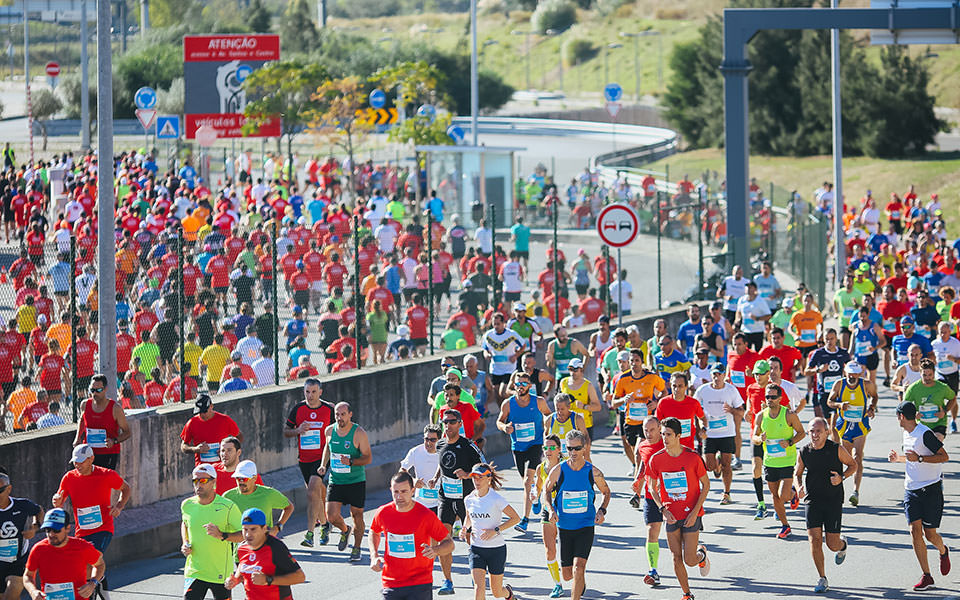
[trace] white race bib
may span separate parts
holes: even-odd
[[[351,470],[349,463],[350,455],[333,454],[331,460],[331,468],[332,472],[340,474],[348,474]]]
[[[522,443],[534,441],[536,436],[536,428],[535,423],[529,422],[523,423],[514,423],[514,432],[516,436],[516,441]]]
[[[856,307],[843,307],[843,319],[848,321],[852,318],[856,311]]]
[[[889,319],[885,319],[883,322],[883,329],[885,332],[894,333],[896,332],[896,325],[893,320]]]
[[[644,420],[649,415],[648,405],[644,402],[634,402],[629,405],[628,416],[631,420],[638,421]]]
[[[919,412],[921,421],[930,422],[934,422],[938,420],[937,413],[941,410],[939,406],[932,404],[927,404],[925,405],[921,405]]]
[[[681,438],[685,438],[690,436],[692,431],[692,419],[681,419]]]
[[[730,374],[731,383],[736,387],[741,388],[745,387],[745,373],[742,371],[731,371]]]
[[[833,386],[842,378],[839,376],[835,376],[831,377],[824,377],[824,391],[829,392],[833,389]]]
[[[416,557],[416,550],[414,537],[414,533],[406,534],[396,534],[387,532],[387,551],[390,556],[397,558],[412,559]]]
[[[873,345],[868,341],[861,341],[857,340],[855,346],[855,352],[857,356],[866,356],[872,353],[871,347]]]
[[[816,343],[816,330],[805,329],[801,330],[800,341],[806,343]]]
[[[765,445],[767,454],[771,457],[781,457],[786,455],[786,449],[779,444],[780,440],[767,440]]]
[[[18,554],[19,550],[19,540],[16,538],[12,538],[8,539],[0,539],[0,562],[11,563],[16,561],[19,556]]]
[[[319,450],[322,448],[323,436],[323,432],[322,428],[313,428],[313,423],[311,423],[311,429],[300,435],[300,448],[303,450]]]
[[[843,416],[844,420],[851,422],[859,422],[863,419],[864,413],[864,406],[850,406],[843,412]]]
[[[945,358],[937,361],[937,370],[942,371],[940,372],[952,370],[957,365],[953,361],[947,358]]]
[[[44,590],[43,590],[47,600],[75,600],[76,597],[74,591],[73,585],[70,581],[63,583],[50,583],[44,584]]]
[[[101,510],[99,505],[77,509],[77,525],[78,529],[88,530],[100,528],[103,524]]]
[[[86,443],[93,448],[105,448],[106,446],[107,433],[105,429],[99,429],[94,428],[86,430]]]
[[[728,422],[726,413],[724,415],[717,417],[710,417],[708,420],[708,431],[714,432],[722,430],[728,427]]]
[[[219,461],[219,447],[220,445],[218,441],[217,443],[208,443],[209,449],[207,452],[200,453],[200,458],[201,462],[206,463],[214,463]]]
[[[442,487],[445,499],[461,499],[463,496],[463,483],[461,479],[457,478],[446,477],[442,477]]]
[[[684,499],[688,491],[687,477],[685,472],[682,471],[678,472],[663,472],[661,475],[666,493],[670,498],[677,499]]]
[[[429,502],[434,502],[439,500],[439,491],[435,488],[422,487],[424,488],[416,488],[415,496],[421,500]]]
[[[562,492],[561,505],[563,512],[569,514],[579,514],[586,513],[588,509],[588,491],[568,491],[566,490]]]

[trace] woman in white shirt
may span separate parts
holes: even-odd
[[[476,488],[464,500],[466,511],[466,517],[460,537],[470,544],[469,561],[472,573],[476,600],[483,600],[485,596],[487,575],[489,574],[491,591],[494,597],[512,599],[513,593],[511,586],[502,584],[506,560],[506,542],[501,532],[514,526],[520,522],[521,518],[515,510],[498,491],[502,485],[502,478],[489,463],[479,463],[473,467],[470,475]],[[507,520],[502,521],[505,513]]]

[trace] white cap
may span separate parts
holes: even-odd
[[[192,476],[194,479],[200,476],[205,476],[216,479],[217,475],[215,467],[211,464],[207,463],[203,463],[195,467],[192,472]]]
[[[581,368],[583,367],[583,363],[582,359],[578,358],[574,358],[568,362],[568,368],[572,369],[577,368]]]
[[[844,368],[845,373],[850,374],[862,374],[863,370],[860,364],[856,361],[851,361],[846,364]]]
[[[85,443],[77,445],[73,448],[71,462],[75,464],[80,463],[94,456],[94,452],[91,446]]]
[[[244,478],[242,479],[256,478],[258,474],[256,465],[253,461],[249,460],[239,462],[232,477],[235,478]]]
[[[526,310],[526,305],[523,303],[518,301],[513,304],[513,310]]]
[[[402,338],[407,337],[410,333],[410,328],[406,325],[399,325],[397,328],[397,332],[398,336]]]

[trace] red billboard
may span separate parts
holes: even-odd
[[[234,60],[272,61],[280,59],[280,35],[245,35],[223,34],[221,35],[192,35],[184,36],[184,62],[228,62]]]
[[[186,115],[185,123],[186,127],[186,137],[194,140],[196,131],[200,126],[207,125],[217,130],[217,138],[262,137],[280,137],[282,133],[282,119],[276,118],[260,126],[256,133],[244,136],[242,128],[247,119],[241,114],[229,113],[225,114],[217,113],[197,114],[193,113]]]

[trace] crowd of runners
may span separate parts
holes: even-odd
[[[849,543],[841,530],[844,504],[856,507],[871,496],[862,490],[865,441],[877,422],[879,390],[888,385],[900,398],[895,411],[903,448],[875,453],[905,465],[904,510],[921,572],[915,591],[934,586],[927,545],[936,548],[940,576],[950,573],[949,551],[938,532],[943,511],[942,464],[949,459],[943,440],[956,429],[960,315],[957,243],[948,243],[938,201],[923,204],[912,192],[886,205],[890,234],[882,233],[869,193],[846,221],[850,259],[845,285],[830,300],[782,287],[768,262],[748,278],[738,266],[722,282],[713,301],[688,306],[687,319],[673,332],[661,318],[646,332],[636,324],[613,329],[618,313],[629,323],[632,295],[624,268],[580,252],[570,260],[552,246],[534,292],[527,287],[530,231],[520,216],[513,226],[509,251],[497,256],[482,222],[470,239],[436,194],[424,194],[435,247],[424,249],[423,224],[408,197],[386,198],[371,175],[355,208],[339,187],[337,166],[312,160],[304,169],[308,199],[279,178],[265,185],[237,163],[238,183],[210,193],[189,165],[159,178],[151,157],[133,153],[118,160],[118,335],[138,336],[122,373],[95,374],[97,305],[56,322],[77,330],[76,386],[63,382],[72,349],[50,330],[64,299],[42,243],[76,235],[80,270],[65,277],[90,275],[89,299],[96,299],[91,239],[95,232],[95,155],[58,157],[53,163],[70,165],[69,202],[48,221],[43,168],[26,168],[0,179],[0,194],[11,197],[14,239],[24,233],[24,256],[9,271],[19,302],[0,347],[0,375],[14,427],[39,426],[68,388],[84,390],[69,470],[51,499],[13,497],[11,476],[0,473],[0,581],[2,598],[109,598],[104,555],[135,485],[117,472],[118,457],[131,435],[124,409],[170,401],[191,402],[195,415],[182,427],[180,451],[194,459],[193,494],[182,502],[181,552],[184,556],[184,599],[227,598],[240,586],[248,598],[285,600],[307,577],[282,539],[315,551],[332,543],[381,575],[384,599],[424,600],[433,596],[435,562],[440,562],[439,596],[455,594],[452,552],[461,543],[467,550],[475,597],[513,598],[508,547],[521,542],[503,533],[540,528],[551,598],[581,598],[589,584],[587,561],[605,522],[611,502],[643,512],[647,586],[661,587],[659,552],[662,528],[683,600],[694,598],[688,568],[710,576],[710,505],[728,505],[746,447],[757,506],[743,507],[760,520],[773,516],[781,523],[776,538],[791,539],[791,523],[805,523],[820,594],[829,590],[822,544],[843,564]],[[392,501],[366,515],[366,471],[376,451],[346,398],[327,398],[304,343],[309,326],[326,335],[323,315],[337,312],[336,335],[323,350],[328,373],[368,362],[423,353],[424,289],[455,292],[460,310],[449,318],[443,350],[477,349],[462,358],[443,352],[437,378],[422,383],[425,394],[423,441],[410,448],[390,482]],[[274,351],[263,344],[281,326],[289,348],[306,350],[290,368],[290,378],[303,380],[303,399],[285,410],[283,436],[296,445],[306,493],[307,531],[283,531],[295,509],[286,495],[267,485],[243,445],[260,438],[214,408],[214,394],[272,383]],[[591,445],[609,426],[620,437],[633,488],[614,490],[591,460]],[[281,268],[292,257],[293,270],[280,289],[293,317],[285,324],[270,310],[271,220],[284,228]],[[513,506],[499,490],[513,475],[484,456],[487,439],[508,435],[523,499]],[[180,397],[177,349],[165,334],[179,309],[191,314],[188,396]],[[367,319],[344,316],[350,262],[368,260]],[[21,403],[35,367],[49,401]],[[345,246],[355,221],[362,227],[367,259]],[[462,258],[423,270],[425,252],[458,254]],[[570,336],[568,328],[597,323],[586,344]],[[16,207],[20,184],[38,210]],[[186,265],[181,273],[169,261],[182,245]],[[45,323],[36,302],[54,291]],[[312,253],[321,266],[317,279],[305,273]],[[397,340],[373,336],[377,319]],[[117,377],[121,399],[106,395],[111,377]],[[182,274],[185,304],[172,292]],[[43,378],[54,358],[58,377]],[[410,279],[401,264],[415,262]],[[37,357],[38,337],[48,345]],[[33,215],[21,228],[20,212]],[[854,479],[849,496],[842,481]]]

